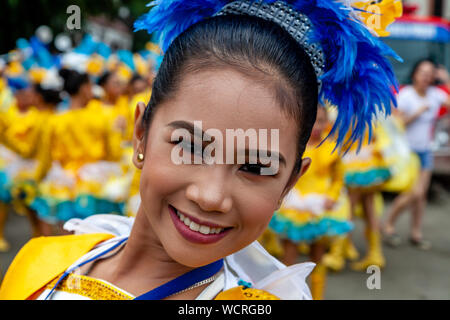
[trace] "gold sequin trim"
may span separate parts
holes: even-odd
[[[252,288],[246,288],[242,290],[243,295],[244,295],[246,300],[280,300],[278,297],[270,293],[263,290],[256,289]]]
[[[135,298],[119,290],[113,286],[100,280],[81,275],[71,274],[61,281],[61,282],[55,290],[60,291],[76,294],[89,298],[93,300],[132,300]],[[57,277],[55,280],[48,284],[46,288],[50,290],[53,288],[60,277]]]

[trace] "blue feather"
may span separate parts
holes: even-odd
[[[400,57],[377,37],[373,35],[359,20],[355,20],[351,15],[351,9],[346,7],[341,3],[331,0],[284,0],[296,10],[307,15],[310,20],[315,27],[309,37],[310,42],[320,42],[326,58],[324,73],[321,77],[322,86],[319,95],[319,99],[322,104],[329,103],[337,107],[338,111],[338,116],[329,136],[334,136],[336,140],[336,148],[347,146],[354,142],[362,143],[366,130],[371,137],[372,131],[372,123],[376,116],[380,114],[390,115],[391,105],[397,106],[394,91],[398,91],[398,85],[390,63],[388,57],[401,61]],[[162,50],[166,51],[175,38],[192,25],[217,13],[223,6],[232,1],[224,0],[157,0],[149,3],[150,11],[135,22],[135,31],[145,30],[150,34],[157,32]],[[262,0],[267,3],[273,3],[277,0]]]

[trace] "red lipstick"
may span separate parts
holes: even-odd
[[[202,222],[195,218],[189,217],[190,223],[194,222],[194,226],[192,228],[187,225],[180,218],[177,213],[179,211],[174,207],[170,205],[168,207],[170,215],[177,231],[188,241],[199,244],[211,244],[217,242],[227,235],[232,228],[225,228],[218,233],[214,233],[214,229],[223,229],[217,225],[205,222]],[[201,231],[195,231],[195,224],[201,228],[203,225],[203,231],[208,231],[208,228],[210,233],[206,234],[199,232]]]

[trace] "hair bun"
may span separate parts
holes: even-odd
[[[60,70],[59,71],[59,75],[65,80],[63,81],[67,81],[70,77],[74,75],[75,72],[76,74],[76,71],[64,68]]]
[[[89,81],[89,79],[88,75],[84,73],[80,73],[75,70],[64,68],[60,70],[59,71],[59,75],[63,78],[64,82],[64,89],[62,90],[66,91],[69,95],[72,95],[77,94],[81,86],[85,83]]]

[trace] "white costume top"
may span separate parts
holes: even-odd
[[[423,113],[414,121],[407,126],[406,131],[407,138],[411,148],[417,151],[428,151],[430,150],[433,138],[432,131],[434,123],[438,115],[439,108],[447,100],[447,94],[441,89],[434,87],[429,87],[426,92],[425,96],[421,97],[412,86],[408,86],[400,90],[398,98],[398,109],[407,115],[410,116],[417,112],[421,107],[428,106],[429,109]]]
[[[267,252],[257,241],[256,241],[243,249],[224,258],[224,266],[223,271],[216,280],[206,287],[196,299],[201,300],[212,300],[219,293],[237,286],[239,280],[251,283],[253,288],[264,290],[282,299],[289,300],[312,300],[311,294],[306,282],[306,278],[316,265],[310,262],[302,263],[287,267]],[[76,271],[76,267],[81,263],[108,249],[129,236],[134,222],[134,218],[107,214],[91,216],[83,220],[77,219],[70,220],[63,226],[66,230],[75,232],[75,234],[98,233],[107,233],[115,235],[115,237],[101,243],[74,263],[67,271]],[[90,298],[79,294],[73,293],[68,290],[62,291],[56,289],[49,299],[54,300],[90,300]],[[134,299],[133,295],[103,280],[95,280],[111,290],[121,295],[126,299]],[[74,286],[79,281],[85,281],[82,276],[76,274],[67,276]],[[37,299],[42,300],[46,298],[50,292],[50,288],[46,288]]]

